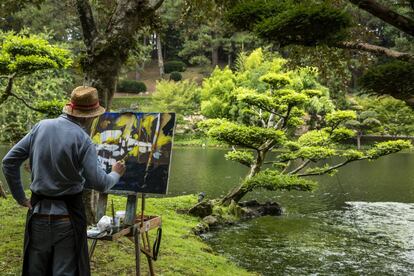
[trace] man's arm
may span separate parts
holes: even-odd
[[[112,172],[108,174],[98,165],[97,158],[97,153],[94,145],[91,142],[88,146],[85,152],[82,162],[83,171],[83,175],[86,180],[86,184],[85,188],[93,189],[101,192],[105,192],[112,188],[119,180],[125,171],[125,166],[118,162],[112,167]]]
[[[2,168],[7,182],[10,190],[14,199],[21,205],[29,207],[27,204],[28,200],[25,195],[23,186],[21,181],[20,168],[21,164],[29,157],[30,147],[31,131],[13,147],[7,154],[2,161]]]

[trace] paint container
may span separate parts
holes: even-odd
[[[125,217],[125,211],[124,210],[120,211],[116,211],[115,216],[115,225],[118,226],[119,226],[124,223],[123,222]]]

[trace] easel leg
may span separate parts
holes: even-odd
[[[140,270],[140,243],[139,238],[140,240],[140,236],[139,229],[138,231],[135,227],[134,232],[134,237],[135,249],[136,267],[136,276],[140,276],[141,275]]]
[[[151,276],[155,276],[154,268],[153,265],[153,261],[151,257],[149,256],[147,256],[148,263],[150,274]],[[148,248],[148,252],[151,252],[150,242],[148,232],[145,232],[145,237],[147,242]]]
[[[91,247],[89,251],[89,258],[91,261],[95,248],[96,248],[97,240],[98,239],[94,239],[92,242]]]

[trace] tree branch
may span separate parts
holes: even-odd
[[[165,0],[158,0],[157,3],[151,8],[155,11],[158,10],[162,5],[163,4]]]
[[[414,56],[413,54],[391,50],[391,49],[367,43],[359,42],[345,41],[347,42],[340,42],[335,44],[334,46],[339,48],[346,49],[350,49],[363,51],[368,52],[379,55],[383,55],[389,57],[405,61],[414,61]]]
[[[311,161],[312,160],[307,160],[305,161],[299,166],[295,169],[289,172],[288,174],[294,174],[298,172],[308,165]]]
[[[343,162],[336,165],[330,167],[323,171],[317,172],[305,173],[301,174],[297,174],[297,176],[301,177],[306,176],[311,176],[322,175],[341,167],[351,162],[356,161],[365,160],[370,158],[368,157],[363,157],[361,158],[360,158],[352,160],[347,160]]]
[[[93,48],[93,42],[94,40],[97,36],[97,30],[92,11],[91,7],[88,1],[89,0],[76,0],[77,11],[79,16],[80,21],[83,33],[83,35],[86,47],[90,50]]]
[[[41,113],[44,113],[44,110],[36,108],[28,104],[26,100],[24,98],[20,97],[17,95],[11,92],[10,93],[9,95],[14,97],[19,100],[27,107],[28,107],[28,108]]]
[[[0,105],[4,103],[8,98],[11,95],[12,91],[13,81],[16,74],[14,72],[14,74],[8,77],[8,82],[5,91],[0,97]]]
[[[359,8],[364,10],[387,23],[390,24],[409,35],[414,36],[414,20],[402,15],[395,12],[389,8],[381,4],[374,0],[348,0],[352,3],[359,7]]]

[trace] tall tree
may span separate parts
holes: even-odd
[[[93,14],[91,4],[86,0],[76,0],[76,5],[83,32],[83,40],[86,47],[86,53],[82,61],[82,66],[85,78],[85,84],[96,87],[99,92],[100,103],[107,108],[111,106],[111,101],[115,91],[117,77],[123,64],[127,61],[128,55],[130,50],[136,42],[134,38],[136,32],[146,26],[155,24],[156,18],[155,12],[162,4],[165,0],[160,0],[153,4],[146,0],[137,1],[133,0],[121,0],[116,3],[109,18],[104,26],[96,24],[96,19]]]

